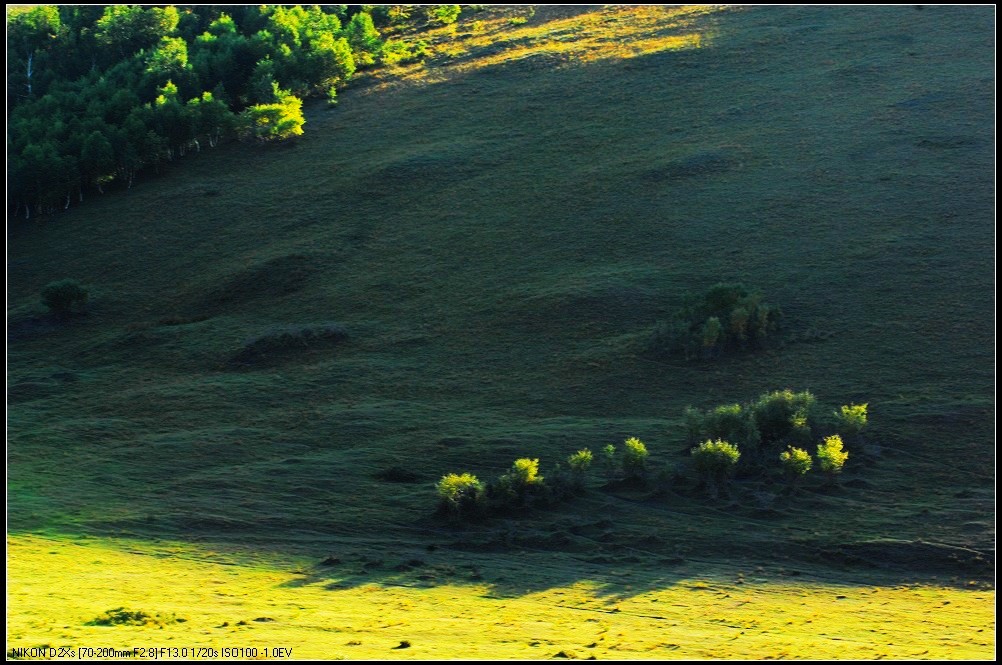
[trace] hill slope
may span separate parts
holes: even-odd
[[[993,75],[992,12],[986,8],[761,8],[715,10],[607,9],[572,16],[540,11],[518,26],[501,10],[461,21],[457,36],[440,35],[438,66],[399,72],[342,96],[338,109],[311,108],[304,138],[285,148],[230,146],[194,157],[162,177],[42,223],[9,227],[8,506],[11,532],[175,540],[310,556],[345,547],[384,556],[430,547],[485,551],[485,575],[511,551],[567,553],[638,569],[680,559],[810,566],[884,564],[886,581],[981,578],[985,569],[963,559],[993,553]],[[825,403],[870,402],[872,446],[855,452],[841,490],[790,497],[756,487],[731,504],[673,494],[657,499],[598,490],[549,512],[458,530],[431,519],[434,480],[450,470],[493,476],[521,456],[540,457],[547,466],[576,450],[640,436],[660,463],[684,459],[683,408],[745,400],[784,387],[813,390]],[[655,362],[641,353],[650,333],[685,297],[722,280],[741,280],[784,308],[794,343],[765,352],[695,365]],[[246,341],[275,328],[342,324],[348,340],[246,360]],[[64,325],[40,317],[36,296],[44,284],[67,276],[91,286],[91,314]],[[513,590],[520,594],[590,579],[570,562]],[[414,470],[420,483],[389,483],[375,474],[395,465]],[[373,565],[364,580],[393,578]]]

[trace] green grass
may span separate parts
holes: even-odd
[[[11,221],[8,236],[8,525],[15,543],[81,537],[177,542],[259,553],[274,571],[297,559],[315,561],[346,546],[387,562],[402,550],[475,553],[484,578],[511,577],[512,554],[527,549],[540,569],[506,589],[522,606],[550,602],[559,589],[592,587],[621,569],[643,580],[624,597],[662,593],[666,559],[733,569],[796,567],[835,585],[958,589],[989,574],[957,553],[994,553],[993,16],[987,8],[761,8],[673,13],[656,8],[610,9],[579,14],[541,7],[525,26],[509,25],[514,9],[481,12],[431,36],[436,56],[426,64],[372,75],[369,85],[344,92],[338,108],[310,107],[305,137],[283,148],[232,145],[187,158],[164,174],[42,222]],[[736,481],[731,504],[673,492],[659,498],[593,488],[587,497],[523,518],[458,529],[433,520],[434,482],[448,471],[498,476],[518,457],[540,458],[542,471],[576,450],[640,437],[657,465],[686,458],[683,408],[740,402],[782,388],[808,389],[827,404],[870,403],[866,449],[852,449],[839,489],[808,488],[791,498],[762,483]],[[741,281],[769,295],[798,343],[705,364],[656,363],[642,353],[651,333],[683,300],[719,281]],[[232,362],[247,340],[268,330],[336,321],[349,336],[246,367]],[[99,594],[85,613],[52,603],[46,621],[77,625],[116,607],[192,618],[184,596],[158,607],[127,591]],[[89,289],[88,314],[60,324],[46,319],[38,295],[45,284],[65,277]],[[10,594],[8,639],[33,647],[44,629],[25,618],[29,601]],[[866,615],[889,630],[942,602],[917,590],[900,613]],[[392,593],[397,572],[374,567],[351,589]],[[654,657],[763,657],[769,650],[708,651],[652,652]],[[386,643],[410,639],[415,648],[367,655],[435,656],[410,634],[389,632]],[[263,572],[259,583],[293,604],[300,589],[280,587],[282,575]],[[394,465],[419,473],[423,483],[391,483],[376,476]],[[988,650],[953,651],[888,651],[902,658],[989,654]],[[26,556],[20,584],[40,586],[41,559]],[[990,630],[992,602],[979,595],[981,627]],[[428,593],[466,595],[436,577]],[[503,631],[531,641],[533,627],[509,624]],[[569,553],[614,563],[583,567]],[[860,625],[859,642],[884,643]],[[532,657],[491,643],[499,656]],[[814,653],[806,636],[792,653]],[[324,633],[296,636],[307,644]]]

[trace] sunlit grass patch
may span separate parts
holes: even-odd
[[[429,63],[448,66],[431,71],[419,64],[373,73],[374,78],[384,81],[435,81],[446,80],[458,74],[541,56],[547,57],[550,63],[568,64],[632,58],[660,52],[701,48],[713,38],[702,19],[710,14],[728,9],[721,6],[696,5],[679,7],[643,6],[608,7],[600,11],[549,20],[520,8],[498,8],[463,19],[459,28],[455,25],[430,30],[421,36],[428,41]]]
[[[519,593],[504,591],[492,577],[529,582],[562,566],[581,566],[571,558],[549,559],[541,572],[514,559],[482,580],[428,585],[419,572],[425,561],[411,562],[418,570],[353,578],[348,561],[335,560],[325,568],[299,555],[262,557],[187,545],[92,539],[76,543],[33,536],[8,537],[8,647],[103,645],[116,648],[176,646],[224,648],[249,645],[291,648],[293,658],[355,659],[547,658],[564,655],[619,659],[675,658],[987,658],[994,652],[994,591],[927,586],[880,586],[838,583],[806,573],[802,582],[770,572],[688,564],[676,575],[664,575],[655,569],[612,566],[595,579]],[[157,608],[131,612],[126,607]]]

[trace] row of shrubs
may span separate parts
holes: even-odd
[[[786,390],[768,393],[745,405],[726,405],[703,412],[690,408],[685,411],[691,444],[700,441],[689,449],[691,466],[711,496],[725,486],[742,458],[749,475],[775,473],[777,463],[789,480],[795,484],[816,466],[832,483],[849,457],[843,438],[857,439],[867,423],[867,404],[844,405],[824,417],[815,397],[808,391],[797,393]],[[587,474],[596,458],[590,449],[582,449],[569,456],[564,467],[558,464],[546,478],[539,474],[539,459],[519,458],[506,473],[486,484],[470,473],[444,475],[437,485],[440,514],[460,519],[475,519],[524,510],[533,506],[548,505],[583,491]],[[600,456],[607,478],[613,478],[619,470],[624,481],[647,481],[649,449],[637,437],[626,438],[621,450],[611,444],[604,447]],[[801,446],[819,440],[814,457]],[[660,475],[671,476],[665,469]]]
[[[672,318],[656,328],[650,343],[650,350],[655,356],[680,357],[688,360],[713,358],[727,352],[758,348],[762,348],[780,328],[781,310],[764,302],[762,293],[750,292],[741,284],[720,283],[713,286],[703,295],[689,298]]]
[[[735,468],[742,454],[737,445],[719,439],[715,441],[708,440],[693,448],[691,453],[695,469],[706,481],[716,487],[724,483]],[[844,449],[844,443],[840,435],[834,434],[826,437],[818,446],[816,454],[820,470],[828,475],[830,480],[840,473],[848,457],[848,453]],[[806,475],[813,467],[813,459],[807,451],[790,445],[786,450],[779,454],[779,461],[788,478],[796,480]]]
[[[551,505],[584,491],[586,477],[596,458],[590,449],[582,449],[568,456],[565,467],[559,464],[545,477],[539,474],[539,459],[521,458],[516,460],[508,471],[492,481],[484,483],[471,473],[447,474],[436,485],[439,501],[438,509],[440,514],[462,519],[476,519],[494,515],[516,513],[532,507]],[[602,458],[607,474],[611,475],[618,465],[627,478],[640,478],[646,473],[647,447],[638,438],[628,438],[621,453],[611,443],[602,450]]]

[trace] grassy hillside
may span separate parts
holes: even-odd
[[[921,584],[891,616],[859,610],[861,643],[868,623],[917,622],[946,599],[970,609],[952,647],[922,655],[923,627],[898,658],[990,654],[974,632],[992,627],[993,591],[986,591],[994,555],[993,12],[988,8],[526,9],[481,11],[429,35],[435,55],[427,65],[376,73],[333,108],[312,108],[301,141],[281,148],[234,145],[190,157],[158,178],[39,223],[11,222],[8,232],[8,561],[24,590],[46,584],[35,578],[49,548],[69,564],[84,555],[66,541],[87,535],[112,552],[230,551],[242,584],[270,589],[279,602],[313,609],[331,584],[343,603],[369,592],[420,606],[441,600],[394,590],[404,565],[429,594],[446,593],[480,616],[484,585],[525,604],[567,588],[654,602],[658,594],[681,594],[673,603],[705,603],[690,581],[763,569],[753,595],[790,607],[801,592],[830,612],[828,588]],[[546,468],[575,450],[640,436],[658,464],[684,460],[683,407],[742,401],[785,387],[810,390],[827,403],[870,402],[868,446],[853,450],[840,489],[786,496],[775,487],[739,483],[730,502],[670,491],[662,497],[592,487],[586,497],[528,517],[460,528],[433,519],[434,481],[450,470],[494,476],[520,456],[540,457]],[[654,328],[691,292],[732,279],[762,290],[786,315],[788,343],[771,350],[699,364],[656,362],[642,352]],[[32,621],[29,601],[9,591],[9,644],[32,647],[56,636],[45,631],[126,603],[95,581],[93,607],[51,606]],[[250,359],[245,344],[272,329],[329,323],[343,325],[349,339]],[[45,317],[37,296],[43,285],[68,276],[91,288],[90,314],[63,324]],[[534,652],[502,649],[504,635],[528,644],[536,632],[510,625],[499,634],[480,631],[482,655],[533,657]],[[159,566],[149,577],[167,580],[175,559],[117,553],[98,567]],[[762,657],[773,652],[721,646],[710,651],[656,651],[650,657]],[[222,615],[210,609],[178,630],[178,638],[209,630]],[[419,473],[417,483],[388,483],[376,474],[397,465]],[[434,657],[460,650],[374,652],[358,657]],[[788,654],[821,653],[806,631]],[[332,551],[347,563],[332,569],[310,567]],[[713,618],[699,613],[687,631],[711,630]],[[261,570],[302,571],[299,585]],[[305,613],[319,626],[348,620]],[[323,641],[316,631],[287,639]]]

